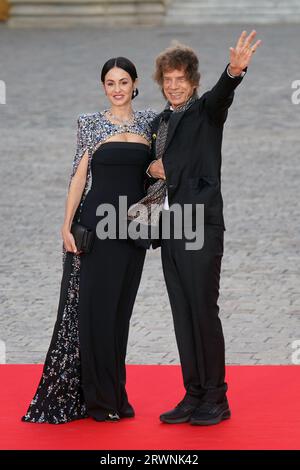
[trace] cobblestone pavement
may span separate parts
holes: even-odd
[[[146,28],[92,28],[45,30],[12,30],[0,25],[0,79],[6,83],[7,105],[0,105],[1,155],[1,254],[0,263],[1,301],[0,339],[6,343],[6,363],[43,362],[48,347],[56,315],[61,275],[61,248],[60,229],[63,219],[66,190],[75,148],[77,114],[100,110],[106,105],[99,83],[100,67],[108,57],[118,55],[128,56],[136,63],[140,76],[140,95],[134,103],[138,110],[149,106],[159,110],[163,104],[160,93],[151,79],[155,55],[175,38],[194,47],[199,54],[202,74],[201,93],[213,85],[227,64],[229,49],[242,29],[252,30],[253,25]],[[300,78],[299,25],[261,26],[256,28],[264,44],[254,57],[248,73],[238,90],[224,132],[222,185],[225,207],[225,250],[222,268],[220,311],[226,340],[227,364],[292,364],[293,342],[300,339],[299,244],[300,107],[291,103],[292,81]],[[132,319],[128,353],[128,363],[179,363],[169,305],[161,269],[159,249],[148,253],[142,280]]]

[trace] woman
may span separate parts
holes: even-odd
[[[39,386],[26,414],[22,417],[22,421],[58,424],[90,416],[99,421],[118,421],[121,417],[134,417],[134,410],[128,401],[125,385],[126,380],[125,359],[130,319],[142,272],[146,250],[129,239],[101,239],[96,236],[91,253],[78,252],[71,230],[72,221],[80,218],[80,223],[94,230],[100,219],[96,214],[97,207],[104,202],[114,205],[118,216],[118,196],[127,196],[128,207],[144,194],[145,171],[150,161],[149,145],[151,138],[150,124],[156,114],[152,111],[133,111],[132,100],[138,93],[136,67],[125,57],[107,60],[102,69],[101,78],[105,93],[110,103],[110,109],[99,112],[79,116],[77,149],[73,164],[62,231],[63,243],[63,272],[57,318]]]

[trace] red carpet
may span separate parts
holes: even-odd
[[[103,449],[107,450],[126,449],[195,449],[235,449],[300,449],[300,366],[227,366],[228,396],[232,412],[232,418],[218,425],[206,427],[190,426],[189,424],[171,425],[161,424],[158,419],[160,413],[173,407],[182,397],[184,392],[181,383],[181,375],[179,366],[128,366],[128,389],[130,400],[136,409],[136,418],[124,420],[118,423],[98,423],[90,418],[61,425],[23,423],[19,419],[25,412],[36,388],[42,369],[42,365],[0,365],[1,388],[0,397],[0,449],[58,449]]]

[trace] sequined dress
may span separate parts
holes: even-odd
[[[101,240],[96,237],[92,252],[88,254],[76,255],[63,249],[63,270],[57,316],[51,341],[44,364],[42,376],[34,396],[25,415],[21,419],[28,422],[60,424],[90,416],[100,420],[109,413],[118,412],[121,416],[128,406],[128,400],[125,386],[126,380],[125,360],[130,317],[139,284],[145,257],[145,249],[136,246],[130,239],[116,239]],[[143,197],[145,172],[150,157],[148,145],[128,142],[104,142],[110,137],[121,132],[120,127],[107,120],[103,111],[79,116],[78,121],[77,148],[69,186],[83,155],[87,149],[89,158],[86,184],[76,215],[80,217],[80,222],[94,229],[99,219],[96,215],[96,207],[103,202],[117,206],[118,195],[127,196],[128,207]],[[156,115],[152,110],[135,111],[135,119],[127,132],[142,135],[149,143],[151,139],[151,122]]]

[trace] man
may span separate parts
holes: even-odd
[[[166,424],[189,422],[194,425],[207,425],[216,424],[230,417],[231,413],[226,396],[224,340],[218,305],[220,272],[223,253],[224,222],[221,189],[221,149],[223,128],[234,94],[235,88],[240,84],[254,53],[261,41],[253,42],[256,32],[252,31],[248,36],[245,30],[238,40],[235,48],[230,47],[230,62],[214,87],[199,98],[196,91],[199,85],[198,59],[192,49],[181,45],[169,48],[157,57],[155,78],[169,103],[167,108],[153,123],[153,148],[155,159],[148,168],[147,174],[156,180],[157,194],[151,195],[151,200],[156,202],[164,198],[162,214],[175,204],[204,204],[204,243],[201,249],[187,251],[185,238],[178,239],[174,236],[169,239],[162,237],[153,247],[161,246],[161,252],[164,275],[171,306],[186,393],[182,401],[173,409],[160,415],[160,420]]]

